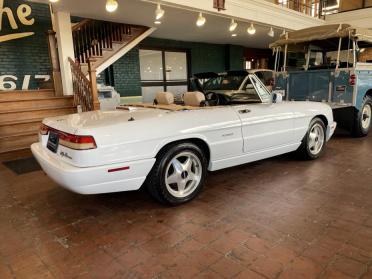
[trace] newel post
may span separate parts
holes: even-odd
[[[57,47],[56,39],[55,35],[57,34],[54,31],[50,30],[47,33],[48,38],[48,42],[50,59],[52,66],[52,75],[55,93],[56,96],[61,96],[63,95],[63,91],[61,73]]]
[[[88,68],[89,78],[91,86],[92,99],[93,103],[93,110],[98,110],[100,109],[100,105],[98,97],[97,81],[96,74],[96,69],[93,68],[92,65],[95,60],[93,59],[89,59],[88,62]]]

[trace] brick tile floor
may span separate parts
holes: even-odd
[[[198,278],[281,279],[372,278],[372,136],[362,139],[355,139],[338,134],[329,144],[327,151],[321,159],[316,161],[300,161],[290,154],[210,174],[205,188],[199,197],[190,203],[179,207],[165,207],[153,201],[144,191],[88,196],[77,195],[59,187],[40,171],[17,176],[0,164],[0,278]]]

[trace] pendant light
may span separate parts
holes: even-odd
[[[164,16],[165,12],[161,7],[160,2],[159,4],[158,2],[157,7],[155,11],[155,18],[157,21],[161,19]]]
[[[203,26],[206,22],[206,19],[201,12],[200,12],[196,22],[196,25],[199,27]]]
[[[118,2],[115,0],[107,0],[106,5],[106,10],[111,13],[116,11],[118,7]]]
[[[268,33],[269,38],[270,37],[274,37],[275,35],[275,31],[274,33],[273,27],[271,27]]]
[[[231,22],[229,27],[229,31],[232,32],[236,29],[238,25],[237,22],[236,23],[234,19],[231,19]]]
[[[253,35],[256,33],[256,30],[252,22],[251,24],[247,30],[248,34]]]

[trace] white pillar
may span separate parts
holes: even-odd
[[[64,12],[55,12],[55,24],[59,57],[61,74],[63,91],[64,95],[73,95],[72,73],[71,72],[70,64],[68,60],[69,57],[74,59],[74,51],[72,31],[72,27],[71,22],[70,13]]]

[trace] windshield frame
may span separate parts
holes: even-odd
[[[224,74],[220,74],[219,76],[210,78],[209,80],[204,83],[202,87],[204,92],[213,91],[241,91],[249,75],[248,71],[246,75],[229,75],[228,73]],[[241,78],[241,79],[237,87],[231,88],[222,88],[222,79],[221,82],[219,84],[219,88],[207,88],[206,86],[214,80],[219,79],[219,78],[223,79],[230,78]]]

